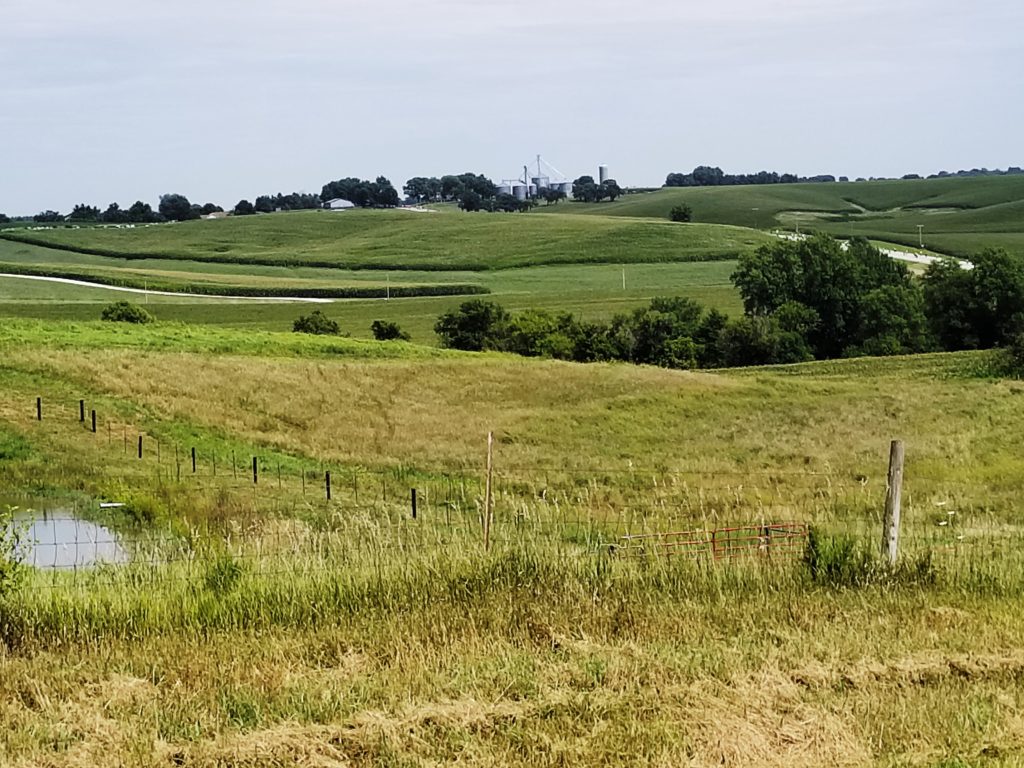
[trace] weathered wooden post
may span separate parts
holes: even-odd
[[[901,502],[905,452],[903,440],[895,440],[891,442],[887,486],[887,490],[883,523],[882,554],[883,559],[891,566],[896,564],[898,558],[901,509]]]
[[[140,434],[138,438],[138,458],[141,459],[143,458],[143,436]]]
[[[326,500],[329,501],[331,500],[331,475],[330,471],[325,471],[325,480]]]
[[[79,418],[80,423],[85,423],[85,400],[81,398],[79,402],[80,408],[80,420]]]
[[[192,473],[196,475],[197,469],[197,457],[196,448],[193,446],[191,449],[191,455]]]
[[[253,483],[254,485],[258,484],[258,461],[256,455],[252,459],[252,471]]]
[[[36,401],[36,411],[37,421],[42,421],[42,398],[37,396]]]
[[[94,435],[97,431],[96,411],[92,409],[91,414],[91,430]]]
[[[411,492],[411,509],[412,519],[416,520],[417,516],[417,489],[412,487]]]

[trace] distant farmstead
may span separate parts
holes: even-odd
[[[324,207],[330,210],[348,210],[356,207],[354,203],[348,200],[339,198],[335,198],[327,201],[324,203]]]

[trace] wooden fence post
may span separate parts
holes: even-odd
[[[493,432],[489,432],[487,442],[486,475],[484,512],[483,527],[485,551],[489,551],[490,543],[490,535],[493,512],[493,490],[492,486],[493,470]]]
[[[412,487],[411,492],[411,509],[412,519],[416,520],[417,516],[417,489]]]
[[[138,438],[138,458],[141,459],[143,458],[143,436],[140,434]]]
[[[84,424],[85,420],[85,403],[84,399],[80,399],[79,406],[80,404],[80,417],[79,421]]]
[[[905,453],[903,440],[895,440],[891,443],[884,517],[883,522],[882,557],[891,566],[896,564],[898,557],[901,509],[901,503]]]
[[[256,455],[252,459],[252,469],[253,483],[254,485],[258,484],[258,461]]]
[[[197,470],[197,459],[196,448],[192,446],[191,451],[191,455],[192,473],[195,474]]]
[[[329,501],[331,500],[331,475],[330,471],[325,471],[325,480],[326,500]]]
[[[42,398],[37,396],[36,401],[36,411],[37,421],[42,421]]]
[[[95,434],[97,430],[96,417],[96,411],[92,409],[91,414],[91,431]]]

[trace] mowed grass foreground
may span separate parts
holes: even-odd
[[[382,505],[361,513],[350,489],[340,487],[332,507],[307,500],[294,481],[276,489],[271,470],[258,489],[175,477],[166,469],[172,446],[199,445],[201,457],[259,454],[269,467],[354,470],[392,478],[393,508],[407,510],[409,484],[428,485],[447,473],[476,476],[469,496],[479,494],[486,431],[496,432],[497,518],[506,534],[557,502],[564,517],[600,519],[625,505],[646,510],[655,525],[723,524],[784,514],[843,529],[864,523],[874,539],[889,438],[907,439],[906,525],[936,527],[955,506],[961,531],[994,533],[1017,527],[1022,471],[1021,383],[976,377],[987,355],[940,355],[698,374],[612,365],[587,366],[346,340],[170,325],[143,328],[7,321],[0,330],[0,474],[7,488],[77,499],[129,492],[161,504],[152,521],[112,520],[120,526],[227,527],[237,541],[294,543],[300,530],[343,534],[368,515],[362,538],[334,559],[306,550],[249,558],[227,541],[165,570],[139,565],[56,581],[38,577],[0,606],[0,760],[10,765],[424,765],[455,761],[473,765],[1014,765],[1024,749],[1024,653],[1020,571],[979,561],[949,572],[854,588],[824,587],[796,568],[701,567],[678,561],[623,562],[577,534],[502,536],[486,554],[479,537],[416,536],[444,513],[429,505],[404,537],[385,538]],[[163,465],[126,455],[109,423],[163,444]],[[76,420],[79,397],[101,414],[97,435]],[[35,421],[34,397],[44,398],[44,421]]]

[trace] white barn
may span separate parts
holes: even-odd
[[[357,207],[351,201],[339,198],[335,198],[327,201],[324,203],[324,207],[330,210],[348,210]]]

